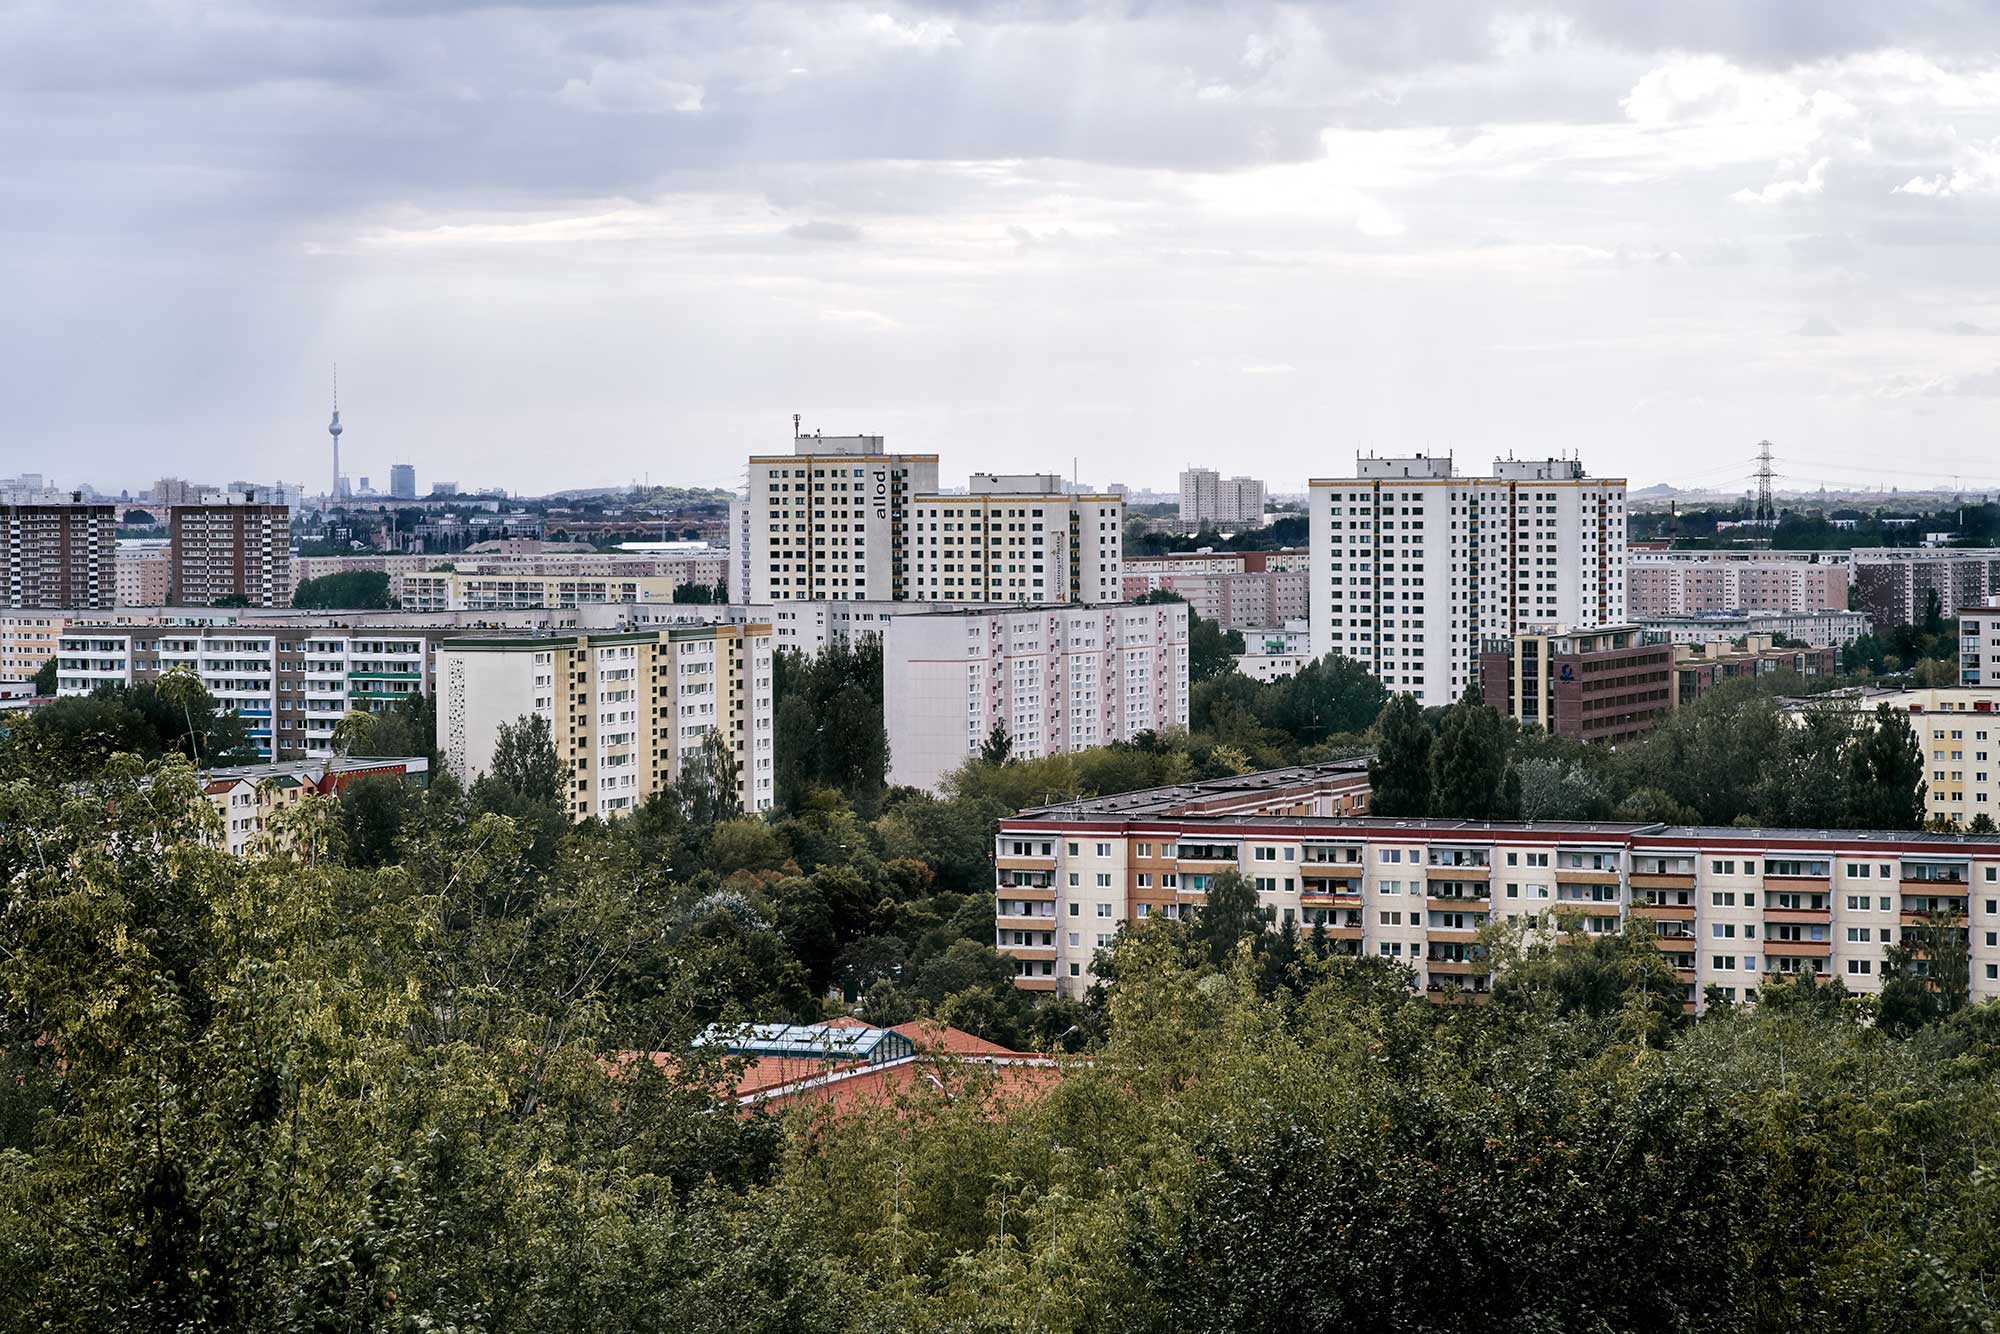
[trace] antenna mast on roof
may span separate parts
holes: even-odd
[[[801,415],[797,413],[793,413],[794,433],[794,440],[800,438]]]

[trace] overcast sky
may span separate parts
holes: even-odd
[[[1682,484],[1740,480],[1759,437],[1774,440],[1784,474],[1860,484],[2000,481],[2000,6],[1985,0],[1880,3],[1578,0],[1526,9],[1474,0],[1357,0],[1332,4],[1092,3],[480,3],[470,0],[0,0],[0,378],[9,415],[0,467],[137,490],[157,475],[325,481],[330,367],[340,363],[346,472],[382,483],[395,460],[438,478],[532,491],[633,479],[735,486],[746,453],[786,448],[792,412],[826,433],[885,433],[893,447],[939,452],[946,480],[994,466],[1169,488],[1189,461],[1265,477],[1277,490],[1352,471],[1354,452],[1446,451],[1477,465],[1499,452],[1579,452],[1591,472]]]

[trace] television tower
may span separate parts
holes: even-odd
[[[1759,449],[1756,459],[1758,466],[1754,475],[1757,483],[1754,519],[1760,521],[1777,519],[1772,487],[1774,473],[1771,441],[1765,440],[1760,442]]]
[[[340,437],[343,431],[338,404],[337,362],[333,372],[333,392],[331,421],[327,428],[332,440],[333,473],[332,486],[329,492],[329,503],[337,502],[340,497]]]

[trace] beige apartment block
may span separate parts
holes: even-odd
[[[911,504],[909,598],[922,601],[952,603],[1116,602],[1122,599],[1124,500],[1112,495],[1066,495],[1060,476],[1043,474],[1021,475],[974,473],[966,495],[918,495]]]
[[[882,436],[799,435],[792,454],[750,456],[746,510],[732,526],[732,541],[740,527],[745,550],[731,554],[742,562],[731,598],[753,604],[824,600],[895,601],[909,597],[909,530],[913,498],[938,490],[938,456],[888,453]]]
[[[520,638],[459,638],[439,645],[439,746],[451,771],[467,784],[488,770],[501,727],[534,713],[548,720],[565,775],[567,807],[576,819],[621,816],[677,779],[711,733],[721,733],[738,765],[738,798],[746,813],[770,810],[774,793],[773,699],[770,625],[715,624],[618,633]]]
[[[1198,912],[1213,877],[1232,869],[1251,881],[1274,922],[1323,933],[1335,952],[1386,957],[1411,968],[1414,987],[1439,1002],[1478,1003],[1490,994],[1493,968],[1478,933],[1496,919],[1589,935],[1617,933],[1634,917],[1647,922],[1682,985],[1684,1005],[1698,1011],[1711,985],[1732,1002],[1755,1002],[1762,987],[1803,972],[1841,981],[1851,992],[1879,991],[1888,945],[1937,921],[1959,921],[1969,933],[1972,999],[2000,997],[2000,835],[1724,828],[1602,823],[1510,823],[1345,817],[1333,811],[1337,774],[1293,770],[1030,810],[1002,823],[996,842],[996,946],[1015,961],[1018,986],[1079,997],[1094,982],[1093,957],[1123,924]]]

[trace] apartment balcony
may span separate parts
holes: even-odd
[[[1683,933],[1656,934],[1654,938],[1657,947],[1662,953],[1679,954],[1689,954],[1699,949],[1700,938],[1691,931]]]
[[[1766,873],[1763,878],[1764,884],[1769,888],[1812,890],[1831,892],[1832,878],[1830,873],[1821,875],[1799,875]]]
[[[1307,860],[1298,864],[1299,875],[1306,879],[1359,880],[1363,874],[1363,865],[1357,862],[1318,862]]]
[[[1492,869],[1489,865],[1457,865],[1427,864],[1424,868],[1425,877],[1433,883],[1458,881],[1472,883],[1485,883],[1490,881]]]
[[[1830,940],[1822,941],[1767,939],[1762,944],[1762,952],[1769,958],[1814,958],[1825,959],[1831,956],[1832,944]]]
[[[1018,976],[1013,979],[1014,986],[1023,990],[1039,992],[1055,992],[1057,985],[1057,979],[1053,977],[1032,977]]]
[[[1426,931],[1426,940],[1433,943],[1471,945],[1478,941],[1478,930],[1466,929],[1431,928]]]
[[[1010,872],[1033,871],[1052,874],[1055,863],[1054,854],[1043,856],[997,856],[995,862],[996,870],[1002,873]]]
[[[1048,931],[1056,928],[1059,919],[1054,915],[996,913],[995,920],[996,929],[1003,930],[1015,929]]]
[[[1620,878],[1617,868],[1595,868],[1559,867],[1554,870],[1557,884],[1590,885],[1618,885]]]
[[[1326,908],[1360,908],[1364,902],[1358,888],[1347,892],[1337,892],[1302,890],[1300,900],[1302,907]]]
[[[1433,893],[1426,897],[1426,906],[1429,911],[1468,912],[1484,915],[1491,911],[1491,895],[1441,895]]]
[[[1696,904],[1653,904],[1636,901],[1629,905],[1629,912],[1632,916],[1654,921],[1681,922],[1693,922],[1697,911]]]
[[[1325,939],[1338,942],[1361,942],[1364,936],[1364,928],[1359,926],[1337,926],[1328,923],[1324,928]],[[1319,926],[1305,929],[1307,934],[1320,930]]]
[[[1645,872],[1633,871],[1628,878],[1633,891],[1654,890],[1692,890],[1696,888],[1694,872]]]
[[[1053,946],[1034,946],[1001,944],[994,947],[1000,953],[1014,959],[1028,961],[1055,961],[1057,957],[1057,949]]]
[[[1764,921],[1768,924],[1797,924],[1804,925],[1825,924],[1831,921],[1830,905],[1822,908],[1781,907],[1767,906],[1764,910]]]
[[[1459,984],[1446,984],[1434,981],[1427,986],[1426,997],[1434,1003],[1453,1005],[1476,1005],[1489,1003],[1491,999],[1490,990]]]
[[[1181,844],[1179,862],[1184,866],[1188,864],[1237,866],[1240,861],[1240,848],[1228,845],[1193,845]]]
[[[1952,896],[1935,892],[1923,895],[1913,895],[1906,892],[1901,898],[1899,921],[1904,926],[1927,926],[1934,916],[1941,915],[1962,923],[1968,915],[1968,904],[1965,895]]]
[[[1431,958],[1423,961],[1425,969],[1430,973],[1483,978],[1491,976],[1492,966],[1489,960]]]

